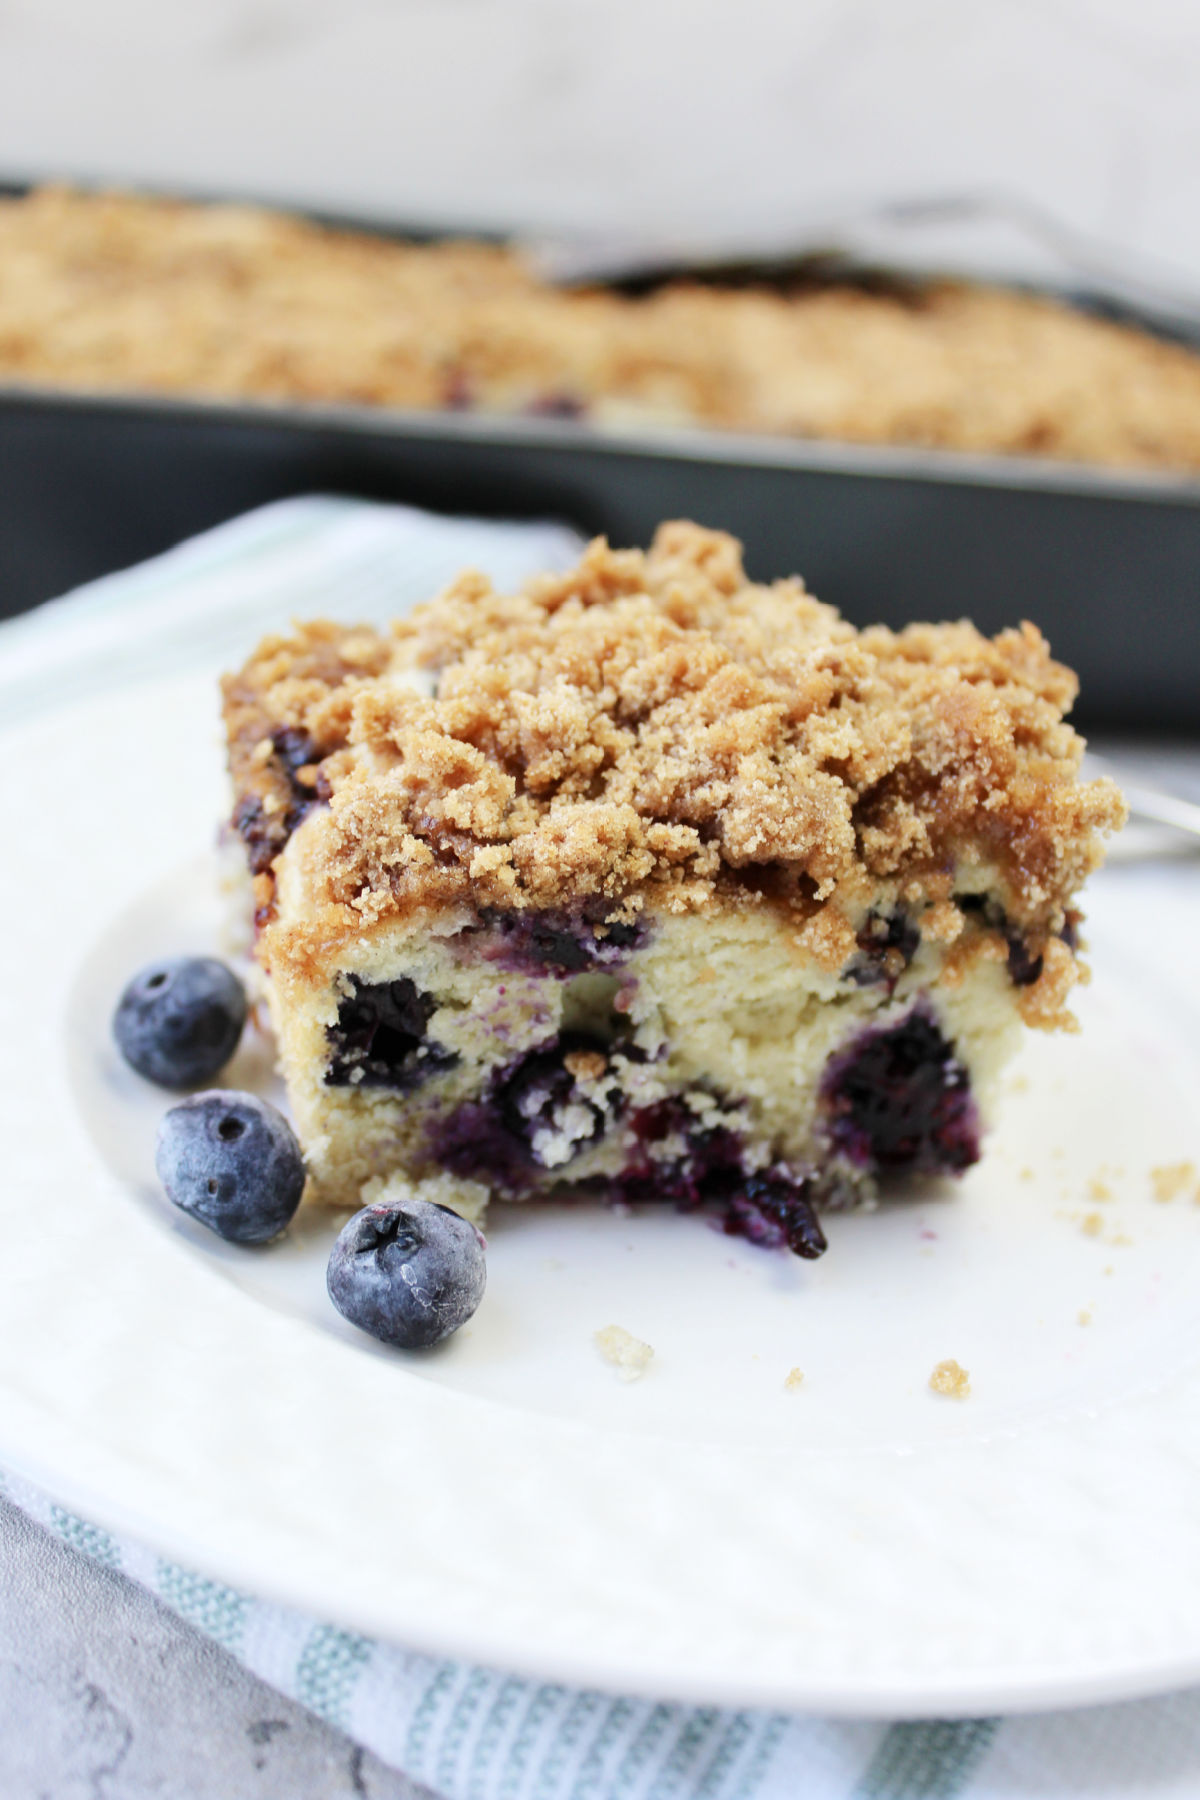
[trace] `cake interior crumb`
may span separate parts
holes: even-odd
[[[799,1367],[793,1367],[785,1378],[784,1386],[787,1391],[797,1391],[804,1383],[804,1373]]]
[[[654,1355],[653,1347],[618,1325],[611,1324],[595,1332],[593,1341],[602,1359],[614,1368],[620,1380],[630,1382],[640,1379],[645,1373]]]
[[[953,1358],[940,1361],[934,1368],[929,1379],[929,1386],[936,1393],[956,1399],[966,1399],[971,1393],[969,1373]]]
[[[1184,1160],[1177,1163],[1161,1165],[1151,1168],[1150,1175],[1154,1197],[1158,1202],[1169,1203],[1191,1189],[1196,1199],[1200,1201],[1200,1173],[1192,1160]]]

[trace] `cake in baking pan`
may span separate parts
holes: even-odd
[[[832,280],[738,286],[679,280],[638,296],[603,288],[565,293],[544,282],[516,249],[464,240],[397,242],[252,208],[50,189],[0,201],[0,381],[86,391],[142,391],[223,398],[557,416],[631,429],[663,424],[1161,469],[1200,470],[1200,353],[1035,293],[951,280]]]

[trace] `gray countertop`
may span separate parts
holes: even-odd
[[[4,1800],[428,1800],[424,1792],[247,1672],[231,1656],[122,1575],[89,1561],[0,1500],[0,1793]]]

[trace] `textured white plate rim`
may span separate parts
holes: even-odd
[[[736,1612],[741,1595],[719,1586],[685,1625],[627,1610],[656,1575],[639,1569],[629,1593],[610,1602],[561,1520],[635,1558],[645,1543],[665,1553],[676,1535],[666,1509],[686,1484],[715,1510],[708,1519],[687,1518],[698,1548],[747,1551],[747,1533],[720,1536],[721,1483],[753,1510],[753,1485],[770,1476],[764,1505],[794,1488],[829,1525],[846,1499],[836,1472],[873,1458],[747,1454],[748,1476],[711,1446],[668,1444],[521,1414],[414,1380],[405,1394],[443,1520],[408,1505],[398,1449],[366,1444],[374,1401],[395,1399],[388,1373],[260,1306],[187,1259],[121,1202],[82,1133],[65,1118],[60,1020],[72,970],[61,956],[62,938],[83,948],[102,922],[188,850],[218,791],[195,735],[211,703],[192,681],[149,688],[72,711],[8,735],[7,748],[39,777],[14,799],[18,842],[49,850],[79,776],[79,742],[125,775],[110,808],[79,817],[72,847],[88,869],[92,914],[82,932],[77,892],[47,893],[31,912],[27,878],[10,869],[0,910],[7,941],[29,943],[4,997],[6,1131],[18,1147],[0,1205],[0,1458],[100,1524],[133,1535],[215,1577],[411,1647],[578,1685],[686,1700],[863,1715],[961,1714],[1070,1705],[1160,1691],[1200,1677],[1200,1634],[1181,1610],[1140,1642],[1134,1633],[1074,1654],[997,1654],[976,1668],[944,1655],[940,1667],[871,1666],[873,1645],[836,1644],[828,1666],[796,1653],[821,1612],[795,1617],[773,1663],[764,1622]],[[1110,1479],[1160,1428],[1187,1446],[1200,1406],[1194,1370],[1174,1371],[1151,1401],[989,1444],[985,1482],[974,1481],[971,1442],[887,1462],[897,1508],[929,1505],[918,1473],[957,1466],[967,1536],[993,1548],[1004,1540],[985,1509],[989,1487],[1015,1462],[1033,1482],[1074,1484],[1080,1455]],[[66,1184],[56,1203],[90,1286],[66,1297],[34,1205],[56,1179]],[[420,1533],[421,1569],[411,1572],[389,1538],[390,1566],[378,1574],[371,1542],[380,1528],[358,1485],[371,1458],[370,1476],[388,1496],[387,1525]],[[456,1475],[494,1470],[507,1455],[506,1490],[472,1512]],[[532,1598],[500,1580],[502,1555],[533,1555],[548,1584]],[[325,1466],[333,1439],[314,1447],[303,1436],[313,1419],[359,1451],[359,1467]],[[282,1479],[294,1428],[296,1475],[324,1483],[318,1504]],[[1181,1516],[1200,1492],[1194,1464],[1174,1462]],[[217,1332],[224,1365],[201,1368],[199,1322]],[[144,1270],[169,1271],[172,1294],[142,1291]],[[335,1400],[309,1386],[354,1372]],[[252,1382],[219,1333],[236,1329]],[[548,1491],[561,1510],[542,1518],[529,1504]],[[1055,1463],[1064,1433],[1077,1441],[1065,1471]],[[949,1618],[947,1632],[969,1645],[968,1620]],[[927,1650],[928,1625],[914,1615],[914,1649]],[[249,1470],[260,1486],[247,1494],[232,1477]],[[733,1636],[713,1655],[714,1620]],[[1128,1517],[1144,1519],[1144,1494],[1133,1494]],[[78,1342],[62,1341],[67,1307]],[[1103,1507],[1087,1528],[1108,1529]]]
[[[42,1422],[30,1420],[25,1431],[7,1407],[0,1404],[5,1463],[9,1469],[67,1504],[89,1522],[134,1541],[202,1575],[333,1624],[434,1657],[445,1657],[535,1680],[641,1699],[845,1718],[913,1719],[1044,1713],[1159,1696],[1200,1683],[1200,1655],[1100,1664],[1065,1677],[1059,1671],[1005,1680],[1002,1676],[915,1685],[865,1681],[851,1688],[810,1678],[799,1695],[794,1685],[757,1678],[743,1683],[730,1671],[718,1683],[665,1677],[651,1658],[643,1665],[632,1653],[610,1665],[602,1656],[556,1653],[551,1666],[539,1646],[523,1644],[504,1629],[490,1632],[485,1621],[469,1634],[439,1632],[435,1621],[422,1617],[402,1639],[396,1636],[394,1613],[388,1606],[347,1610],[321,1582],[309,1582],[301,1569],[283,1576],[279,1568],[256,1555],[241,1556],[227,1545],[215,1553],[209,1539],[172,1529],[169,1522],[115,1497],[128,1486],[119,1475],[87,1481],[52,1452]],[[22,1445],[22,1453],[9,1452],[9,1443]],[[37,1446],[29,1459],[23,1453],[26,1445]]]

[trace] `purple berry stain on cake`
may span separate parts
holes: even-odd
[[[857,1167],[883,1174],[959,1174],[979,1160],[981,1127],[967,1072],[931,1014],[919,1004],[895,1025],[865,1028],[848,1048],[831,1059],[822,1084],[821,1096],[830,1146]]]
[[[614,1186],[614,1197],[626,1202],[672,1201],[682,1210],[715,1209],[723,1231],[767,1248],[787,1247],[805,1259],[817,1259],[828,1246],[814,1210],[816,1182],[781,1165],[766,1171],[747,1172],[743,1144],[738,1134],[725,1126],[706,1127],[681,1100],[669,1098],[633,1114],[629,1122],[636,1149]]]
[[[592,916],[586,908],[575,914],[544,910],[518,911],[484,908],[480,914],[480,925],[462,933],[473,955],[481,953],[492,963],[510,972],[542,976],[549,974],[561,979],[586,971],[618,967],[633,950],[643,948],[647,935],[645,926]]]
[[[729,1235],[740,1235],[752,1242],[770,1248],[788,1247],[797,1255],[808,1260],[819,1258],[827,1248],[827,1241],[818,1221],[813,1203],[813,1184],[811,1178],[795,1175],[784,1167],[746,1177],[725,1202],[723,1229]]]
[[[985,924],[1003,936],[1007,949],[1007,969],[1013,984],[1018,987],[1031,986],[1040,979],[1044,966],[1044,955],[1033,951],[1025,935],[1009,918],[1003,905],[993,897],[981,895],[955,896],[959,910],[981,916]],[[1059,936],[1073,953],[1078,949],[1080,914],[1069,912]]]
[[[432,996],[423,992],[407,977],[384,983],[368,983],[357,977],[350,977],[350,991],[339,1003],[337,1022],[327,1030],[331,1058],[325,1075],[325,1085],[389,1088],[399,1092],[410,1091],[432,1075],[454,1066],[458,1059],[454,1053],[427,1038],[427,1026],[437,1004]]]
[[[493,1078],[483,1099],[465,1101],[434,1125],[431,1148],[438,1163],[462,1178],[478,1180],[510,1194],[526,1192],[535,1173],[565,1166],[604,1135],[618,1110],[611,1102],[597,1100],[594,1078],[587,1093],[581,1086],[577,1058],[594,1061],[597,1072],[608,1063],[606,1048],[598,1041],[582,1033],[566,1033],[511,1062]]]
[[[620,1205],[667,1201],[684,1211],[714,1210],[724,1231],[769,1248],[787,1247],[809,1260],[822,1254],[827,1245],[815,1213],[816,1182],[781,1165],[765,1171],[747,1172],[741,1138],[725,1126],[706,1127],[680,1099],[672,1097],[632,1113],[625,1122],[630,1151],[621,1174],[588,1182],[589,1195]],[[581,1054],[605,1058],[604,1047],[580,1034],[565,1034],[560,1040],[530,1052],[502,1071],[483,1100],[464,1102],[435,1124],[429,1149],[440,1166],[465,1179],[475,1179],[510,1197],[528,1192],[534,1176],[547,1168],[564,1167],[606,1133],[620,1114],[619,1101],[600,1102],[582,1092],[568,1060]]]
[[[555,391],[543,394],[530,401],[524,409],[529,416],[565,420],[578,420],[585,416],[586,404],[578,396],[562,391]]]
[[[856,937],[857,951],[844,972],[844,979],[859,987],[885,986],[890,996],[900,976],[912,961],[921,941],[920,931],[906,912],[900,909],[887,913],[871,911]]]
[[[280,811],[268,815],[259,795],[246,794],[239,800],[233,816],[233,824],[243,841],[252,875],[264,874],[284,848],[292,834],[316,804],[328,799],[329,793],[318,770],[312,782],[300,781],[300,770],[317,766],[322,753],[309,735],[298,727],[281,727],[272,734],[272,760],[288,780],[290,803]]]

